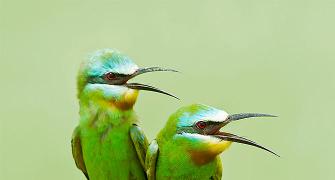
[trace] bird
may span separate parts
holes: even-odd
[[[278,156],[275,152],[249,139],[220,130],[222,128],[230,122],[253,117],[277,117],[269,114],[251,113],[242,113],[230,115],[224,111],[202,104],[193,104],[188,106],[182,107],[170,116],[164,127],[158,134],[156,138],[152,141],[147,149],[145,164],[147,175],[149,180],[181,179],[200,180],[204,180],[208,179],[215,180],[221,179],[223,169],[219,155],[230,147],[233,142],[245,144],[260,148]]]
[[[107,49],[99,50],[91,54],[86,61],[84,61],[80,67],[77,79],[77,84],[79,104],[80,109],[79,112],[80,117],[79,124],[75,129],[73,133],[71,142],[72,150],[72,154],[77,167],[83,172],[87,179],[96,180],[119,179],[117,180],[132,179],[141,180],[146,178],[145,169],[145,154],[149,143],[142,129],[140,128],[138,119],[133,109],[140,90],[150,91],[160,93],[179,99],[174,95],[152,86],[138,83],[128,83],[128,80],[145,73],[161,71],[179,72],[175,70],[158,67],[140,68],[126,55],[115,49]]]

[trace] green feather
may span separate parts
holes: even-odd
[[[200,180],[210,179],[215,180],[221,179],[223,167],[222,169],[221,160],[219,154],[223,151],[218,151],[212,154],[210,154],[215,146],[217,140],[205,139],[197,138],[197,134],[193,127],[194,123],[202,119],[206,119],[220,117],[222,116],[215,116],[223,112],[211,107],[199,104],[195,104],[190,106],[182,107],[170,116],[164,128],[161,130],[156,139],[151,142],[148,148],[146,158],[146,171],[149,180],[181,179]],[[200,158],[201,163],[197,163],[194,159],[193,153],[197,153],[196,158]],[[184,130],[185,130],[195,136],[183,136]]]
[[[131,90],[123,86],[111,85],[104,83],[101,84],[88,82],[90,78],[103,78],[102,75],[111,72],[127,74],[133,74],[138,68],[128,57],[115,50],[109,49],[104,49],[97,52],[84,62],[79,72],[77,83],[78,83],[78,96],[80,104],[80,117],[79,126],[74,130],[72,141],[72,152],[77,166],[89,180],[108,180],[112,179],[123,180],[134,179],[139,180],[146,179],[146,175],[144,169],[144,163],[146,148],[148,144],[146,137],[139,127],[135,126],[138,122],[137,118],[133,109],[138,94],[138,90]]]

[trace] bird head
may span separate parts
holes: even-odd
[[[236,121],[242,119],[254,117],[276,117],[268,114],[250,113],[242,113],[230,115],[224,111],[215,108],[200,104],[192,105],[180,108],[177,112],[171,115],[164,129],[161,131],[160,136],[172,140],[180,145],[180,146],[185,147],[190,154],[195,163],[200,164],[206,163],[210,161],[225,150],[234,142],[253,146],[265,150],[278,156],[278,155],[269,149],[253,141],[237,135],[231,134],[233,133],[223,132],[221,129],[226,125],[233,121]]]
[[[88,60],[83,63],[81,67],[77,78],[78,92],[78,96],[80,100],[87,100],[89,99],[98,102],[115,106],[118,108],[127,109],[132,108],[137,98],[139,90],[151,91],[171,96],[178,99],[176,96],[154,87],[148,85],[137,83],[128,83],[129,80],[141,74],[159,71],[167,71],[178,72],[172,69],[167,69],[158,67],[140,68],[128,57],[117,50],[109,49],[104,49],[96,52],[88,58]]]

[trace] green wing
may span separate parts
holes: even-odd
[[[148,180],[155,180],[156,178],[156,164],[159,152],[159,148],[156,140],[153,140],[150,144],[147,151],[146,156],[145,164],[147,176],[148,176]]]
[[[76,164],[77,168],[79,168],[84,174],[88,180],[89,180],[88,174],[86,168],[83,157],[81,143],[80,134],[80,130],[79,126],[77,126],[74,131],[72,137],[71,143],[72,149],[72,154]]]
[[[145,168],[145,158],[148,145],[149,144],[147,139],[144,133],[140,127],[135,124],[134,123],[130,129],[130,135],[136,151],[141,164],[143,168],[144,170]]]

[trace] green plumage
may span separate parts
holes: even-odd
[[[145,167],[145,156],[148,145],[147,139],[143,132],[138,125],[137,118],[133,110],[139,91],[142,90],[164,94],[179,99],[176,96],[152,86],[139,83],[128,83],[129,80],[141,74],[152,72],[164,71],[177,72],[176,70],[157,67],[140,68],[127,56],[116,50],[110,49],[102,49],[91,55],[87,61],[82,64],[77,78],[78,96],[80,107],[80,121],[73,134],[72,141],[72,152],[76,165],[84,174],[89,180],[108,180],[110,179],[123,180],[133,179],[138,180],[146,179]]]
[[[146,153],[146,170],[149,180],[183,179],[198,180],[217,180],[221,179],[223,167],[221,163],[220,154],[230,147],[231,143],[235,142],[252,146],[262,149],[278,156],[278,155],[269,149],[264,147],[253,141],[231,133],[221,131],[222,128],[231,122],[243,119],[255,117],[275,117],[274,115],[258,113],[247,113],[229,114],[225,111],[201,104],[193,104],[193,105],[182,107],[170,116],[164,128],[161,130],[156,139],[151,142]]]
[[[222,166],[221,162],[220,157],[217,157],[212,161],[204,165],[198,165],[193,162],[192,161],[190,156],[188,156],[187,148],[181,143],[173,141],[168,142],[160,142],[162,143],[159,147],[157,153],[158,157],[155,168],[156,168],[155,172],[151,172],[150,180],[158,179],[156,180],[177,179],[202,180],[217,180],[221,179],[222,175]],[[154,154],[154,152],[150,152],[150,154]],[[149,146],[152,146],[151,142]],[[150,159],[149,155],[147,159]],[[150,165],[147,166],[150,168]]]
[[[144,169],[144,161],[146,149],[148,142],[142,130],[137,126],[138,122],[137,118],[133,110],[133,106],[136,101],[138,94],[138,90],[130,89],[119,82],[126,82],[138,68],[128,57],[115,50],[105,49],[97,52],[84,62],[79,72],[78,79],[78,96],[80,104],[80,122],[73,134],[72,141],[72,153],[77,166],[85,175],[89,180],[108,180],[112,179],[121,180],[127,180],[132,179],[139,180],[146,179],[146,175]]]
[[[223,141],[204,135],[200,135],[200,130],[198,131],[195,124],[200,120],[205,119],[209,121],[211,119],[224,117],[224,113],[214,108],[198,104],[193,105],[181,108],[175,113],[171,115],[164,128],[161,130],[156,139],[151,142],[148,148],[146,156],[146,170],[149,180],[187,179],[192,180],[219,180],[222,176],[222,166],[219,154],[224,150],[229,147],[230,142]],[[193,156],[192,153],[199,153]]]
[[[137,121],[133,111],[121,112],[114,111],[110,109],[106,109],[90,112],[88,109],[81,113],[81,119],[76,136],[80,139],[81,143],[82,156],[85,163],[85,174],[88,174],[91,180],[124,179],[145,179],[145,173],[136,152],[133,141],[130,135],[130,130]],[[146,141],[142,136],[142,141]]]

